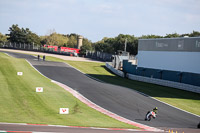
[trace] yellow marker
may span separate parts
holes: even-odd
[[[177,133],[177,131],[175,132]]]
[[[173,133],[173,129],[172,132]]]

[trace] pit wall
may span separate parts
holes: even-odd
[[[200,93],[200,74],[190,73],[176,71],[172,71],[155,69],[145,68],[137,67],[136,65],[132,65],[132,63],[127,60],[124,60],[123,63],[123,71],[118,70],[114,68],[113,68],[111,63],[106,63],[106,67],[114,73],[119,76],[128,78],[128,79],[155,84],[164,86],[171,87],[179,89],[193,92],[198,93]]]

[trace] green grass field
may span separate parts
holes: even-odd
[[[177,89],[168,87],[160,86],[158,85],[141,82],[131,80],[123,78],[120,77],[115,75],[108,71],[105,67],[105,63],[84,62],[76,61],[66,61],[59,59],[57,60],[60,61],[66,62],[74,67],[87,74],[108,83],[114,84],[127,87],[142,92],[162,101],[179,108],[195,114],[200,115],[200,94],[190,92]],[[57,59],[53,57],[48,57],[48,60],[52,60],[56,61]]]
[[[136,127],[120,122],[101,113],[89,107],[78,100],[65,90],[53,83],[48,79],[42,76],[23,59],[19,59],[8,56],[0,52],[0,122],[21,123],[47,124],[57,125],[80,126],[93,127],[132,128],[136,128]],[[59,108],[64,108],[62,107],[66,107],[70,110],[68,115],[63,115],[59,114]],[[36,87],[44,87],[44,93],[36,93],[35,91]],[[23,72],[23,76],[18,76],[16,72]]]

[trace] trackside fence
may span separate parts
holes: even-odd
[[[150,83],[164,86],[175,88],[188,91],[198,93],[200,94],[200,87],[198,86],[196,86],[188,84],[182,83],[166,80],[153,78],[154,77],[148,77],[136,75],[134,74],[126,73],[122,71],[115,69],[112,65],[112,63],[106,62],[106,67],[115,74],[121,77],[125,77],[129,79],[138,81]]]
[[[62,51],[61,48],[58,48],[55,52],[55,49],[53,48],[49,48],[37,45],[32,44],[20,43],[14,43],[9,42],[5,43],[0,43],[0,48],[14,49],[21,50],[31,51],[42,52],[56,54],[58,54],[70,56],[79,56],[73,52]],[[112,61],[112,54],[104,53],[105,52],[93,51],[86,51],[86,56],[84,57],[89,58],[102,61]]]

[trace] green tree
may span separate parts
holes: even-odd
[[[91,46],[86,44],[83,44],[80,49],[80,53],[81,55],[85,55],[87,50],[91,51],[89,50],[91,50]]]
[[[114,42],[114,38],[109,38],[105,37],[100,41],[96,42],[94,45],[96,51],[99,51],[109,53],[114,53],[114,49],[113,46]]]
[[[140,39],[150,39],[153,38],[151,39],[156,38],[164,38],[162,36],[156,35],[142,35],[142,36],[138,38]]]
[[[135,36],[127,35],[119,34],[118,36],[114,38],[110,38],[104,37],[102,40],[95,43],[95,49],[96,51],[100,51],[113,54],[116,53],[117,53],[118,50],[120,50],[124,51],[125,47],[125,41],[127,38],[127,49],[126,47],[127,52],[128,52],[133,55],[136,55],[137,53],[138,42],[138,38],[134,37]]]
[[[40,36],[40,40],[42,41],[40,41],[42,45],[43,45],[47,44],[47,40],[48,36]]]
[[[31,44],[31,42],[38,45],[41,45],[41,41],[40,37],[36,34],[35,33],[31,33],[30,37],[31,35],[31,39],[30,40],[32,41],[29,41],[29,44]]]
[[[163,38],[175,38],[180,37],[182,36],[176,33],[172,33],[174,34],[165,34],[167,35]]]
[[[45,37],[44,38],[44,39],[42,43],[46,43],[47,45],[51,45],[51,46],[55,45],[58,46],[62,46],[68,43],[68,38],[61,34],[53,33],[49,36]]]
[[[125,41],[127,38],[127,46],[126,51],[130,53],[131,55],[135,55],[137,54],[138,42],[138,38],[134,37],[134,35],[130,36],[132,35],[127,35],[119,34],[115,39],[113,47],[114,47],[114,51],[117,52],[119,50],[120,50],[124,51],[125,47]]]
[[[190,35],[189,33],[189,37],[200,37],[200,32],[197,31],[193,31]]]
[[[28,28],[24,29],[22,27],[22,30],[25,35],[25,43],[30,44],[34,44],[32,43],[39,45],[41,44],[41,40],[39,36],[36,34],[31,32]]]
[[[8,40],[7,41],[7,36],[1,33],[0,34],[0,46],[7,42]]]
[[[92,46],[92,42],[86,38],[83,38],[83,43],[82,41],[83,45],[87,45],[89,49],[87,50],[94,50],[94,48]]]
[[[22,31],[18,26],[17,24],[15,25],[11,25],[13,26],[9,28],[10,34],[7,35],[9,36],[8,40],[13,43],[15,42],[16,43],[25,43],[24,37],[24,33]]]
[[[83,38],[83,44],[80,49],[80,54],[85,55],[87,50],[90,51],[94,50],[92,46],[92,42],[87,39],[88,38]]]
[[[67,35],[68,39],[68,42],[66,46],[72,48],[76,48],[77,46],[77,39],[78,35],[73,33],[69,35]]]
[[[28,28],[24,29],[25,28],[19,28],[17,24],[15,25],[13,25],[9,28],[10,34],[7,35],[9,36],[8,40],[13,43],[19,43],[34,44],[32,43],[39,45],[40,45],[40,39],[38,35],[34,33],[31,32]]]

